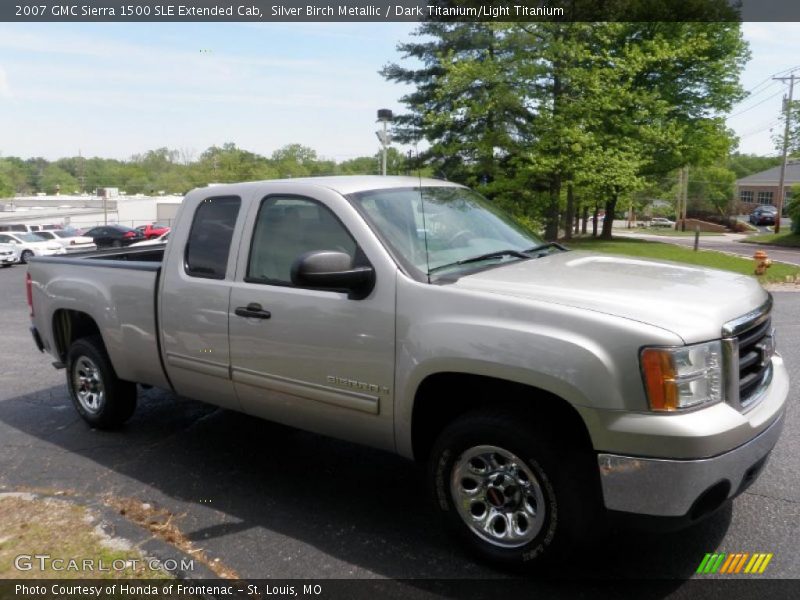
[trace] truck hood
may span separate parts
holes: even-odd
[[[602,255],[578,251],[570,251],[530,260],[515,262],[459,278],[454,284],[460,288],[564,305],[603,313],[642,322],[674,332],[687,343],[719,338],[722,324],[755,309],[767,300],[768,295],[755,278],[720,270],[689,266],[684,264],[611,255]]]

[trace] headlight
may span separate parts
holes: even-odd
[[[677,348],[646,348],[641,351],[641,367],[650,408],[655,411],[673,411],[695,407],[702,404],[710,404],[723,400],[723,371],[722,348],[720,340]]]

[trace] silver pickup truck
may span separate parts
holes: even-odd
[[[678,526],[693,523],[728,502],[757,478],[780,434],[789,383],[783,361],[775,351],[770,298],[754,278],[678,264],[592,254],[542,242],[466,187],[436,180],[401,177],[336,177],[223,185],[193,190],[184,200],[168,244],[67,257],[44,257],[31,260],[27,281],[34,342],[63,368],[76,410],[94,428],[121,426],[135,410],[138,384],[161,387],[185,396],[289,425],[387,450],[427,463],[434,504],[457,536],[483,557],[507,565],[538,564],[567,552],[611,517]]]

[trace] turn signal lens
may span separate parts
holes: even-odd
[[[677,398],[676,373],[671,353],[667,350],[651,348],[642,351],[641,360],[648,397],[651,409],[662,411],[675,411],[678,406]]]
[[[644,381],[650,407],[653,411],[674,411],[722,401],[723,395],[722,349],[720,341],[716,341],[677,348],[646,348],[642,350],[640,359]]]

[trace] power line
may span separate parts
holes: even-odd
[[[747,92],[747,96],[732,106],[738,106],[745,103],[750,101],[759,96],[777,84],[777,81],[773,79],[770,84],[764,87],[757,92]]]
[[[732,114],[725,118],[727,120],[740,115],[753,109],[761,105],[775,97],[783,93],[782,87],[778,92],[766,98],[760,102],[742,110]]]
[[[758,84],[746,92],[747,95],[751,94],[765,83],[771,82],[770,83],[771,86],[774,81],[774,77],[793,70],[799,67],[797,66],[780,71],[776,72],[768,76]]]
[[[773,128],[773,127],[781,122],[781,118],[777,118],[765,124],[759,126],[755,129],[746,132],[737,137],[741,139],[754,135]]]

